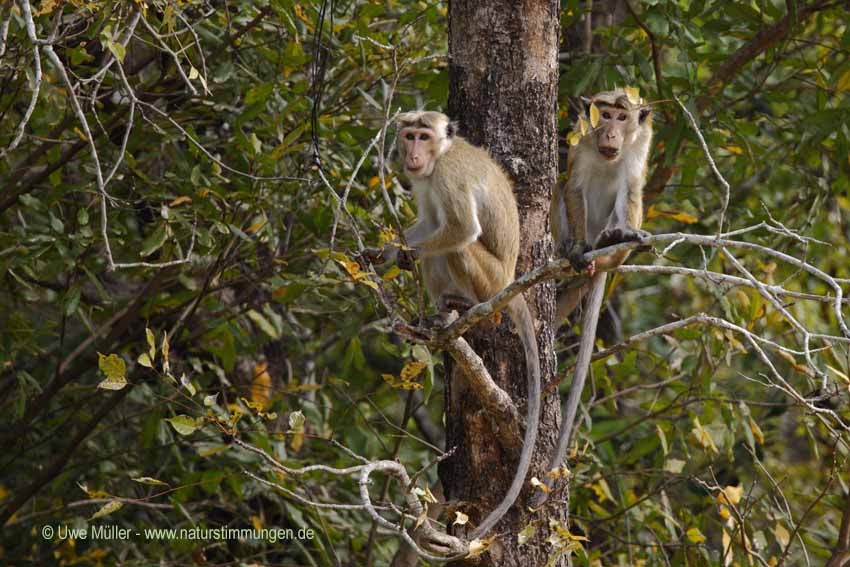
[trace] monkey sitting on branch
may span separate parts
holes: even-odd
[[[587,123],[582,116],[570,138],[572,146],[569,153],[566,181],[556,188],[550,208],[550,222],[558,252],[568,259],[576,271],[585,272],[591,277],[590,282],[565,291],[557,300],[556,320],[563,321],[589,292],[589,297],[583,313],[581,337],[575,367],[575,374],[567,400],[562,409],[562,421],[557,447],[550,460],[546,484],[551,486],[554,471],[561,466],[569,443],[577,408],[590,363],[605,287],[607,271],[623,264],[630,251],[618,252],[600,257],[589,263],[584,260],[584,253],[626,241],[640,241],[650,234],[640,229],[643,219],[642,193],[646,180],[649,150],[652,137],[652,111],[632,88],[598,93],[585,101],[592,130],[587,131]],[[541,506],[547,499],[547,491],[538,489],[532,502],[534,508]]]
[[[488,300],[513,281],[519,250],[520,232],[517,206],[510,179],[484,149],[472,145],[456,134],[456,127],[445,114],[431,111],[414,111],[400,114],[397,119],[398,131],[396,149],[411,184],[417,207],[417,221],[403,235],[412,255],[419,257],[428,295],[442,312],[460,306],[467,307]],[[502,501],[472,532],[472,538],[480,538],[496,525],[516,500],[525,481],[537,436],[540,416],[540,374],[538,349],[532,317],[521,293],[508,304],[507,310],[521,338],[526,361],[528,402],[525,433],[517,471]],[[398,248],[388,248],[384,256],[387,261],[394,260],[398,254]]]

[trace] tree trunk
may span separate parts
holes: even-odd
[[[456,0],[449,3],[449,115],[460,123],[460,132],[473,143],[487,148],[513,179],[519,207],[522,235],[518,274],[545,263],[552,250],[548,219],[549,204],[557,173],[557,103],[559,7],[558,0]],[[492,423],[473,396],[463,396],[464,376],[449,364],[446,401],[446,448],[458,448],[453,457],[441,464],[440,475],[448,500],[461,501],[472,522],[479,521],[500,502],[514,475],[519,454],[505,450],[493,433]],[[543,400],[541,425],[532,467],[523,494],[493,532],[500,535],[478,565],[529,566],[544,565],[553,548],[543,542],[547,534],[546,518],[527,510],[531,476],[541,477],[557,437],[560,415],[559,398],[550,395]],[[521,414],[525,416],[526,381],[523,349],[506,316],[497,331],[473,329],[466,336],[497,382],[517,403]],[[536,321],[543,385],[555,377],[553,320],[555,287],[549,281],[524,294]],[[517,533],[536,519],[538,534],[522,547],[518,546]],[[562,507],[553,513],[565,521],[567,509]]]

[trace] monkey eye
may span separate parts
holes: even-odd
[[[420,140],[424,141],[428,141],[430,139],[430,135],[428,134],[421,134],[420,136]]]
[[[602,115],[603,118],[606,119],[606,120],[611,118],[611,114],[608,112],[603,112]]]
[[[621,114],[619,115],[618,116],[618,120],[621,121],[625,121],[627,117],[626,114]]]
[[[409,132],[409,133],[406,134],[405,137],[407,140],[411,141],[415,140],[415,134]]]

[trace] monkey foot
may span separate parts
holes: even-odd
[[[603,248],[609,246],[626,242],[640,242],[651,234],[646,231],[624,227],[615,227],[602,232],[596,242],[596,248]]]
[[[439,301],[438,306],[441,311],[450,311],[454,310],[459,312],[464,312],[474,305],[473,303],[463,297],[454,295],[446,295],[441,297]]]
[[[568,259],[572,267],[576,272],[581,273],[587,271],[588,275],[592,276],[595,271],[594,262],[585,260],[584,255],[593,248],[584,240],[578,240],[566,239],[559,245],[559,252],[560,256]]]

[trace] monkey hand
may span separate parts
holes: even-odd
[[[366,248],[354,258],[363,269],[367,269],[369,264],[377,265],[382,263],[385,261],[383,249],[378,248]]]
[[[592,275],[594,268],[594,262],[585,260],[584,255],[593,248],[584,240],[565,239],[560,246],[559,252],[560,256],[568,259],[571,265],[575,271],[580,273],[588,271],[588,275]]]
[[[609,246],[626,242],[641,242],[651,234],[646,231],[625,226],[623,227],[615,227],[604,230],[599,236],[596,243],[596,248],[603,248]]]
[[[412,271],[416,259],[418,255],[415,249],[399,249],[396,259],[396,263],[399,268],[405,270]]]

